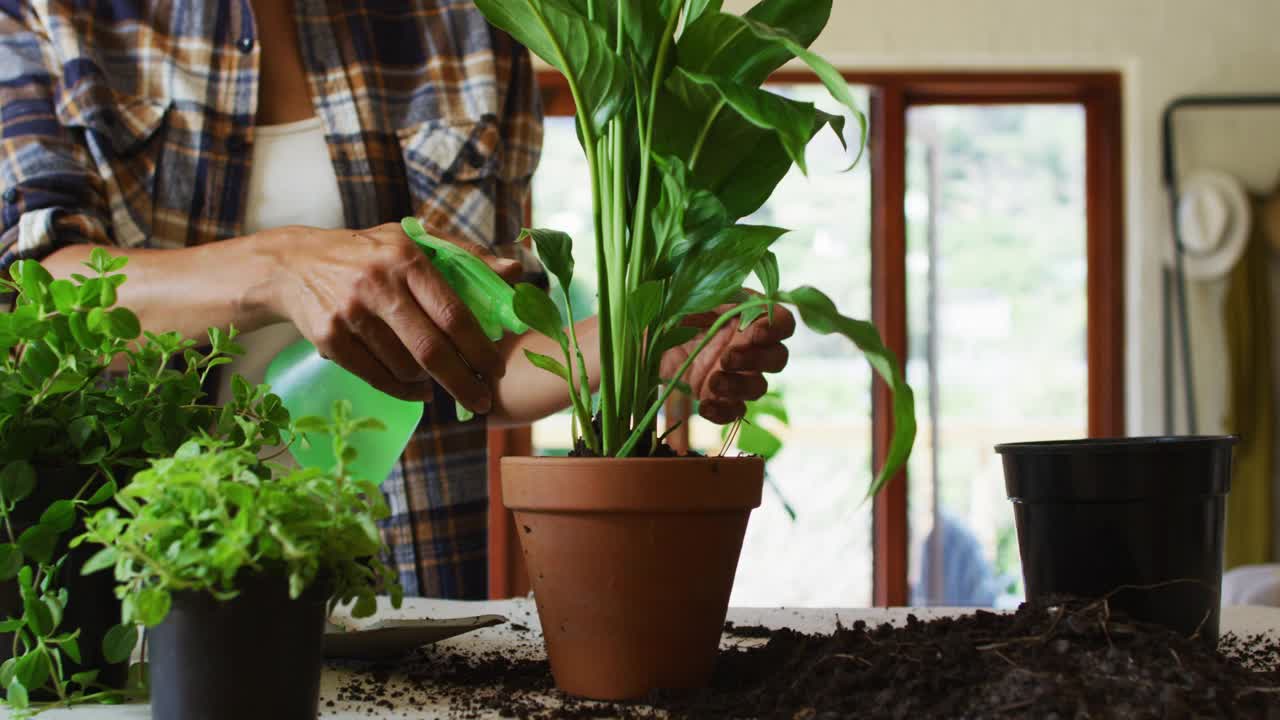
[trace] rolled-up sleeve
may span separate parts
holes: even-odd
[[[38,30],[29,0],[0,0],[0,222],[0,272],[17,260],[28,258],[41,259],[62,246],[79,242],[111,244],[112,236],[104,182],[96,171],[92,156],[80,140],[59,122],[55,105],[57,74],[47,40]]]

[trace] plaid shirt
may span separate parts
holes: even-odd
[[[259,83],[259,44],[248,0],[0,0],[0,269],[20,258],[39,258],[69,243],[85,242],[130,247],[176,248],[232,238],[242,233]],[[489,26],[469,0],[294,0],[300,47],[316,112],[324,126],[349,228],[369,227],[414,213],[432,227],[513,257],[529,182],[540,152],[541,124],[535,81],[527,51]],[[408,593],[477,599],[487,594],[487,448],[484,422],[458,423],[451,399],[438,391],[398,468],[383,486],[394,515],[383,529]]]

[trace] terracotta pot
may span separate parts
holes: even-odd
[[[713,672],[735,572],[750,511],[760,505],[764,464],[759,458],[538,458],[502,458],[503,499],[514,513],[555,681],[564,692],[589,698],[613,700],[639,698],[653,690],[702,687],[708,683]]]

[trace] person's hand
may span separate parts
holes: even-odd
[[[429,400],[433,378],[468,409],[483,414],[492,406],[491,381],[506,372],[495,345],[485,335],[469,309],[460,301],[429,260],[398,224],[387,224],[366,230],[324,230],[302,227],[280,228],[267,232],[262,245],[274,268],[272,287],[265,291],[273,314],[294,324],[319,352],[383,391],[404,399]],[[520,268],[517,262],[501,259],[472,244],[454,241],[483,259],[498,273],[510,281],[519,278]]]
[[[699,402],[699,415],[714,423],[727,424],[743,416],[746,410],[745,402],[759,398],[767,392],[768,384],[762,373],[778,373],[786,366],[789,350],[781,343],[795,332],[795,319],[790,311],[779,305],[774,308],[772,322],[766,313],[740,333],[736,317],[725,325],[694,360],[684,378]],[[661,376],[670,379],[701,340],[700,337],[670,350],[662,357]],[[707,329],[720,314],[733,306],[723,306],[716,312],[687,317],[684,324]]]

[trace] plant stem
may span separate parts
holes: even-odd
[[[767,300],[754,296],[722,314],[705,332],[699,343],[688,355],[675,374],[666,385],[659,397],[650,407],[641,421],[636,426],[618,452],[618,457],[626,457],[644,435],[644,431],[654,420],[659,411],[698,355],[727,322],[752,307],[768,302]]]
[[[583,140],[591,176],[597,265],[599,341],[600,369],[601,374],[600,395],[601,441],[599,451],[603,457],[612,455],[614,439],[614,386],[615,380],[613,362],[609,289],[608,257],[605,251],[604,223],[601,202],[602,189],[598,159],[594,140],[584,131]],[[579,108],[579,124],[583,122]]]

